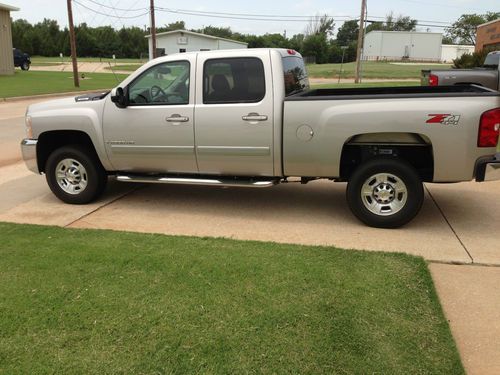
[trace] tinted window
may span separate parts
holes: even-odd
[[[495,53],[497,54],[489,54],[486,58],[484,64],[484,66],[494,67],[498,67],[500,59],[500,53]]]
[[[203,81],[203,101],[205,104],[230,103],[251,103],[261,101],[265,95],[265,83],[264,68],[261,60],[256,58],[229,58],[227,59],[217,59],[209,60],[205,63]]]
[[[306,69],[303,60],[298,57],[289,56],[291,57],[285,57],[281,60],[283,60],[284,75],[285,87],[285,95],[287,96],[301,92],[309,89],[309,83]]]
[[[129,95],[129,103],[133,105],[158,104],[189,104],[189,86],[190,64],[186,61],[179,61],[177,62],[169,62],[156,65],[145,72],[130,84],[128,89]]]

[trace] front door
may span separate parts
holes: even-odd
[[[125,90],[129,97],[129,105],[125,108],[119,108],[108,98],[105,106],[103,122],[104,126],[104,136],[107,152],[114,169],[121,171],[130,171],[164,173],[197,173],[197,167],[194,146],[194,86],[189,78],[194,77],[195,62],[194,56],[176,61],[159,63],[144,72],[129,84]]]
[[[241,56],[228,58],[226,53],[203,54],[198,56],[197,80],[198,84],[195,112],[196,119],[195,130],[196,148],[199,172],[205,174],[259,176],[273,176],[273,111],[272,90],[269,52],[264,51],[248,54],[242,51]]]

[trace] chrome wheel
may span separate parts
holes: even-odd
[[[55,171],[56,179],[57,183],[61,189],[65,192],[69,194],[76,195],[81,193],[87,187],[88,181],[87,171],[81,163],[74,159],[67,158],[60,161],[57,165]]]
[[[361,198],[364,205],[368,210],[374,214],[382,216],[388,216],[393,215],[400,211],[406,204],[408,197],[408,190],[404,182],[398,176],[388,173],[378,173],[367,179],[362,186],[361,191]]]

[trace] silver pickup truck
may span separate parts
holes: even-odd
[[[104,191],[109,175],[123,182],[182,184],[262,188],[288,182],[291,177],[304,183],[319,179],[347,182],[347,199],[352,212],[369,226],[392,228],[408,223],[420,210],[424,197],[423,182],[483,181],[500,178],[500,156],[496,155],[500,122],[500,93],[477,86],[330,89],[310,90],[306,70],[301,56],[293,50],[269,49],[249,49],[186,53],[158,58],[144,65],[110,92],[51,101],[29,106],[26,115],[27,138],[21,142],[24,158],[31,171],[45,174],[49,186],[55,195],[66,203],[83,204],[94,200]]]
[[[428,85],[432,86],[463,85],[475,84],[495,90],[500,90],[500,51],[489,52],[482,67],[471,69],[462,69],[422,70],[421,82],[424,86]]]

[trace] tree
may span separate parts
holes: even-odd
[[[500,18],[500,12],[489,12],[485,14],[463,14],[458,20],[453,23],[451,27],[446,29],[446,36],[456,43],[462,44],[466,44],[475,45],[476,41],[476,34],[477,26],[484,23]]]
[[[385,22],[374,22],[367,26],[366,31],[367,32],[380,30],[387,31],[414,31],[417,25],[418,21],[408,16],[399,15],[395,18],[393,11],[386,16]]]
[[[333,34],[335,23],[333,19],[327,15],[322,16],[318,15],[311,18],[311,19],[306,27],[305,34],[306,36],[317,35],[325,35],[327,38]]]
[[[359,29],[358,20],[351,20],[345,22],[339,29],[336,37],[337,43],[341,46],[347,46],[351,43],[357,41]]]
[[[294,35],[290,38],[288,42],[289,44],[289,48],[297,51],[301,53],[302,53],[304,43],[305,35],[300,33],[295,35]]]
[[[328,45],[327,36],[324,34],[313,34],[307,36],[304,40],[303,45],[303,49],[302,54],[307,57],[315,57],[315,62],[319,64],[328,62]]]
[[[211,25],[199,30],[196,30],[197,32],[202,33],[213,36],[223,38],[230,39],[233,37],[233,33],[230,27],[223,27],[211,26]]]
[[[164,33],[168,31],[181,30],[186,30],[186,23],[183,21],[177,21],[169,23],[162,27],[157,27],[156,30],[157,33]]]

